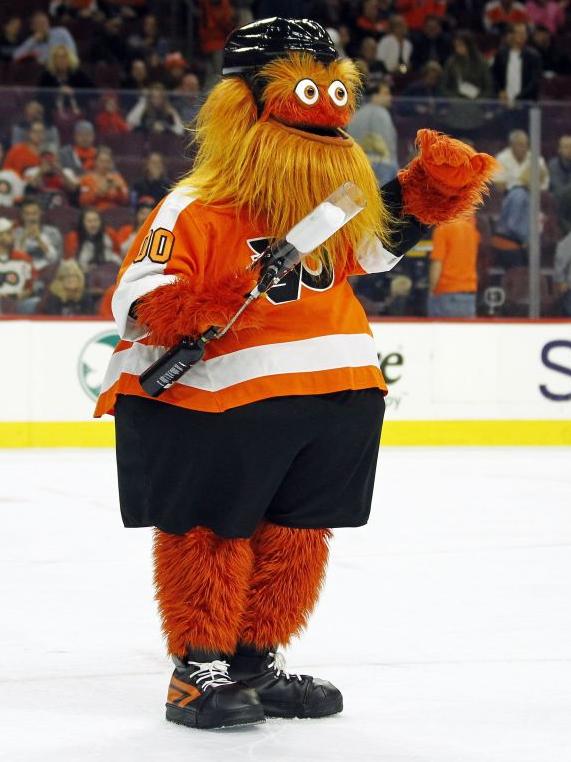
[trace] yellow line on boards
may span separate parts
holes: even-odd
[[[384,446],[506,446],[539,445],[571,445],[571,420],[494,420],[402,421],[389,420],[384,424],[382,440]],[[112,421],[88,421],[84,422],[0,422],[0,448],[39,447],[109,447],[114,445],[114,427]]]

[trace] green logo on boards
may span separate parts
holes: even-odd
[[[119,340],[118,334],[114,331],[106,331],[96,335],[88,341],[81,351],[78,362],[78,375],[81,386],[90,399],[96,400],[99,395],[104,376],[114,349]]]

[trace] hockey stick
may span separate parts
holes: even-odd
[[[335,191],[308,215],[295,225],[284,238],[270,244],[252,266],[261,268],[261,276],[253,290],[244,297],[244,303],[224,327],[212,326],[196,338],[186,337],[160,357],[139,376],[139,381],[144,391],[152,397],[158,397],[190,369],[203,358],[206,346],[210,341],[220,339],[229,331],[249,305],[278,283],[301,262],[302,257],[312,252],[342,227],[365,207],[366,203],[362,192],[355,184],[347,182]]]

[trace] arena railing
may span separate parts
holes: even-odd
[[[381,183],[388,180],[414,155],[416,130],[426,127],[441,130],[472,143],[476,149],[496,155],[509,148],[510,142],[529,142],[529,160],[524,163],[520,178],[504,187],[496,183],[476,217],[480,237],[477,265],[477,315],[482,321],[504,318],[553,318],[571,315],[571,300],[564,284],[571,285],[571,235],[571,181],[565,186],[565,168],[571,164],[570,140],[560,140],[570,132],[571,105],[564,101],[520,103],[510,107],[497,101],[438,98],[412,98],[399,96],[377,102],[378,133],[359,137]],[[168,92],[153,97],[150,93],[109,88],[97,90],[55,91],[33,87],[0,87],[0,133],[8,153],[14,144],[28,140],[26,118],[42,116],[47,126],[41,148],[43,155],[40,170],[29,167],[22,182],[6,173],[6,159],[0,172],[0,217],[21,223],[21,198],[34,195],[43,209],[43,223],[55,226],[62,236],[62,255],[67,236],[77,228],[81,210],[77,193],[68,186],[61,188],[61,173],[66,167],[77,124],[88,120],[95,128],[95,145],[111,147],[116,170],[124,177],[130,191],[123,204],[101,211],[105,227],[112,232],[135,224],[136,184],[142,177],[146,158],[153,152],[163,155],[169,182],[188,172],[193,162],[189,130],[181,128],[173,110],[187,126],[203,101],[203,95]],[[432,240],[422,241],[390,274],[360,278],[353,285],[372,318],[426,318]],[[47,278],[38,280],[32,295],[20,301],[0,293],[0,313],[36,315],[44,290],[51,288]],[[94,310],[100,309],[101,282],[94,291]],[[545,165],[555,162],[551,180],[545,175]],[[88,283],[97,279],[87,272]],[[559,153],[563,155],[562,164],[557,164]],[[81,169],[75,168],[79,180]]]

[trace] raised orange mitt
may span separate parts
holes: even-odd
[[[417,132],[416,143],[420,153],[397,175],[402,189],[404,206],[403,213],[412,215],[425,224],[433,225],[451,221],[461,216],[473,213],[476,207],[482,203],[492,177],[498,166],[497,160],[485,153],[478,153],[465,143],[433,130],[422,129]]]

